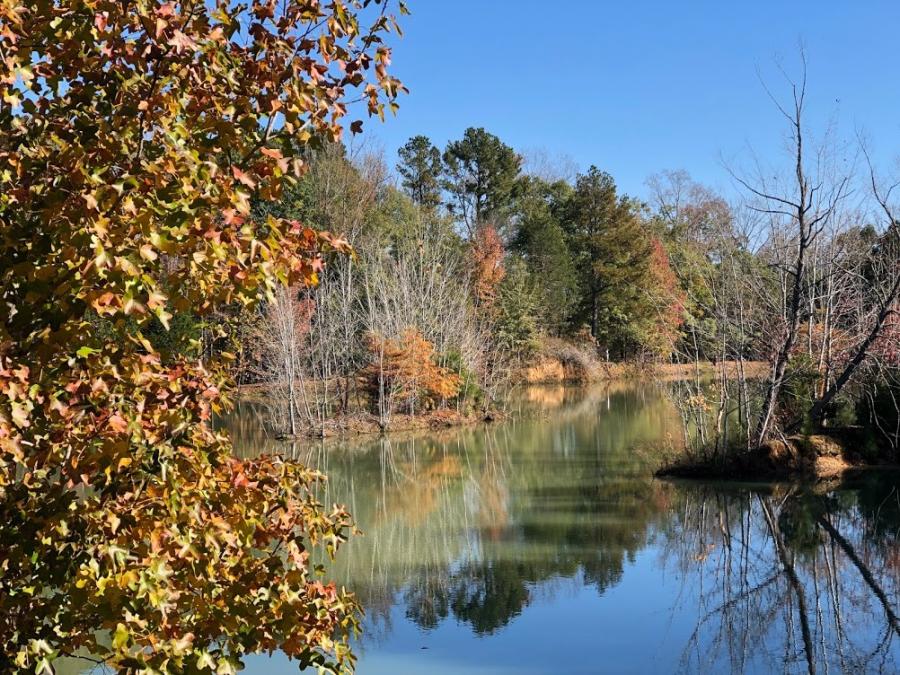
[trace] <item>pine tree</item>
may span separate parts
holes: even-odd
[[[441,202],[441,181],[444,169],[440,150],[432,144],[429,138],[421,134],[410,139],[398,152],[401,161],[397,164],[397,170],[402,179],[401,184],[413,200],[422,207],[428,209],[437,208]]]
[[[564,181],[549,183],[539,178],[528,176],[520,180],[520,192],[515,209],[515,231],[509,248],[523,259],[534,290],[535,312],[542,329],[550,334],[559,335],[566,329],[571,314],[578,299],[578,282],[571,252],[560,219],[561,211],[572,191],[571,186]]]
[[[581,286],[582,296],[576,319],[589,325],[592,336],[600,343],[624,356],[633,345],[633,337],[628,334],[628,325],[642,314],[654,310],[642,290],[649,284],[651,240],[640,218],[640,205],[628,196],[618,196],[613,177],[592,166],[587,173],[579,176],[567,209],[565,223]]]
[[[511,257],[506,264],[507,273],[499,285],[494,324],[494,334],[500,345],[506,352],[518,356],[525,356],[536,347],[538,333],[535,285],[522,260],[516,257]]]
[[[449,206],[451,213],[460,218],[470,233],[474,231],[477,225],[490,218],[496,221],[506,215],[511,205],[516,188],[522,160],[517,153],[497,137],[481,128],[468,128],[461,140],[449,143],[443,155],[446,171],[445,188],[453,195]]]

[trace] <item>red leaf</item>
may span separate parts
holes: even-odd
[[[238,168],[236,167],[232,167],[232,172],[235,178],[236,179],[248,187],[252,188],[256,188],[256,182],[249,176]]]

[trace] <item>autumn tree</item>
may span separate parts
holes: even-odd
[[[502,240],[495,226],[489,223],[483,223],[477,227],[469,244],[469,255],[471,263],[472,289],[476,301],[483,310],[489,311],[497,297],[498,287],[505,274],[504,261],[505,251]]]
[[[670,258],[660,238],[652,237],[649,265],[648,284],[643,288],[646,295],[645,301],[651,311],[642,314],[643,325],[639,326],[636,340],[652,357],[664,359],[673,353],[680,337],[679,332],[684,320],[685,294],[680,286],[678,278],[670,263]]]
[[[398,150],[400,160],[397,166],[397,170],[400,175],[402,186],[416,203],[422,207],[432,209],[436,208],[441,204],[442,196],[441,182],[443,173],[443,162],[440,150],[432,144],[426,136],[419,135],[409,139],[405,145]]]
[[[434,344],[427,340],[414,328],[406,328],[396,340],[373,334],[369,336],[370,363],[362,372],[365,387],[381,420],[387,420],[395,409],[407,410],[412,415],[417,408],[430,408],[457,395],[460,389],[461,381],[459,375],[436,363]]]
[[[337,671],[351,666],[346,639],[356,622],[353,597],[318,578],[310,561],[310,545],[324,544],[330,554],[345,537],[350,523],[343,509],[325,513],[311,495],[318,474],[276,458],[242,461],[231,457],[229,440],[209,423],[229,403],[223,353],[201,361],[150,340],[152,327],[168,328],[175,313],[209,314],[226,304],[251,305],[280,285],[315,284],[326,253],[347,248],[341,240],[273,215],[250,219],[251,201],[275,199],[304,169],[303,147],[340,138],[350,101],[362,95],[368,114],[383,115],[402,87],[387,71],[391,55],[382,38],[396,26],[385,2],[213,1],[115,3],[108,0],[61,3],[0,0],[0,405],[0,643],[0,670],[49,671],[56,656],[84,653],[115,670],[167,672],[234,672],[245,653],[280,649],[303,664]]]
[[[449,210],[463,223],[469,234],[473,233],[478,224],[492,218],[495,222],[506,214],[516,187],[522,161],[517,153],[497,137],[481,128],[467,128],[462,139],[448,143],[443,155],[446,172],[444,186],[451,195]]]
[[[749,256],[744,235],[739,231],[732,207],[720,196],[708,188],[694,181],[686,171],[664,171],[646,180],[650,192],[651,224],[662,244],[681,291],[683,316],[682,344],[676,344],[676,350],[687,360],[707,360],[721,358],[721,330],[730,330],[722,321],[723,304],[736,298],[722,298],[722,273],[729,272],[734,255]]]

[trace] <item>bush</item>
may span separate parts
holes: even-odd
[[[476,373],[466,366],[461,353],[456,349],[445,355],[444,360],[447,368],[458,376],[460,384],[459,390],[455,398],[463,407],[479,407],[484,403],[485,393],[480,384]]]
[[[412,415],[417,407],[432,408],[444,401],[455,398],[460,393],[461,377],[450,369],[437,365],[434,359],[434,345],[426,339],[415,328],[407,328],[397,340],[370,334],[368,347],[371,361],[362,374],[363,386],[376,410],[383,412],[407,408]]]
[[[784,383],[779,395],[779,410],[784,419],[790,420],[802,418],[805,431],[811,431],[808,416],[809,411],[816,400],[817,388],[820,378],[817,366],[808,354],[796,354],[789,360],[785,373]]]
[[[583,380],[589,380],[601,369],[601,364],[597,358],[595,344],[592,340],[576,344],[558,339],[546,339],[544,343],[544,351],[550,357],[560,362],[568,379]]]

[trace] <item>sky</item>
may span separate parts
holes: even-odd
[[[737,189],[724,166],[740,171],[753,153],[776,164],[785,148],[785,125],[761,83],[761,78],[776,95],[791,95],[779,65],[791,75],[800,75],[799,45],[803,45],[808,64],[808,118],[812,131],[833,126],[840,135],[854,140],[859,130],[868,137],[877,161],[887,167],[900,152],[900,52],[896,36],[900,21],[900,3],[862,0],[717,1],[487,0],[407,0],[413,16],[403,17],[404,38],[394,41],[393,71],[409,88],[396,118],[366,123],[368,142],[382,146],[393,162],[397,149],[412,135],[424,134],[441,148],[471,126],[486,128],[520,152],[539,150],[553,156],[568,156],[582,171],[593,164],[613,175],[623,193],[646,198],[646,177],[664,169],[686,169],[694,179],[730,195]]]

